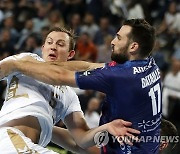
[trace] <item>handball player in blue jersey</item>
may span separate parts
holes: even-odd
[[[57,85],[64,85],[77,86],[82,89],[90,89],[100,91],[106,94],[106,98],[104,101],[102,109],[102,115],[100,121],[100,125],[107,123],[115,119],[119,119],[120,118],[132,122],[132,127],[141,131],[138,142],[134,142],[132,146],[126,144],[127,138],[121,139],[120,137],[108,135],[109,142],[103,146],[101,152],[105,154],[158,154],[160,141],[160,126],[162,105],[161,98],[161,88],[160,71],[153,58],[150,56],[155,42],[155,29],[143,19],[131,19],[125,21],[120,29],[111,43],[112,47],[112,62],[105,64],[90,63],[81,61],[73,61],[62,63],[47,63],[35,62],[28,58],[23,60],[7,62],[5,68],[8,64],[8,68],[3,70],[3,65],[0,76],[4,76],[13,71],[17,70],[30,76],[47,83]],[[80,72],[74,72],[77,70],[84,70]],[[119,142],[124,142],[124,144],[119,144]]]

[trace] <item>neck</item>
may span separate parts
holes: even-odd
[[[147,57],[143,57],[138,55],[130,55],[129,59],[130,61],[135,60],[142,60],[146,58]]]

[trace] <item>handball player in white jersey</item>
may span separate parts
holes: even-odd
[[[3,79],[7,79],[7,86],[6,97],[0,112],[0,151],[4,154],[27,153],[56,153],[45,148],[47,144],[51,141],[58,145],[62,146],[62,147],[77,153],[98,153],[97,148],[93,147],[95,144],[93,139],[95,134],[102,131],[107,131],[115,136],[122,136],[126,135],[133,136],[130,134],[135,133],[139,134],[140,132],[131,128],[126,128],[131,126],[131,123],[123,120],[116,120],[91,130],[88,127],[84,119],[84,116],[81,110],[80,104],[77,96],[71,88],[67,86],[55,86],[46,84],[29,77],[18,72],[16,72],[9,75]],[[58,61],[62,62],[70,59],[75,55],[74,46],[74,34],[63,28],[53,28],[48,34],[42,48],[42,59],[35,54],[25,53],[9,57],[1,61],[0,62],[2,65],[4,61],[13,60],[29,56],[39,61]],[[69,131],[59,127],[54,126],[60,119],[64,122]]]

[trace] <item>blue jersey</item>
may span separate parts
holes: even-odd
[[[132,147],[127,145],[121,146],[113,136],[109,135],[109,141],[107,145],[102,148],[102,153],[113,154],[131,154],[129,153],[138,154],[158,154],[159,148],[159,143],[161,115],[162,110],[161,91],[161,87],[160,72],[153,58],[151,57],[144,60],[140,60],[128,61],[123,64],[118,64],[114,66],[111,66],[107,64],[103,68],[99,68],[91,71],[80,72],[76,72],[76,82],[80,89],[90,89],[100,91],[106,94],[106,98],[103,104],[102,109],[102,115],[100,121],[100,125],[107,123],[119,118],[125,120],[132,122],[132,127],[141,131],[141,133],[139,136],[140,141],[135,143]]]

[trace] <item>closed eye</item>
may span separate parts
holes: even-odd
[[[115,35],[117,36],[118,40],[121,40],[121,36],[119,34]]]
[[[52,44],[52,42],[48,41],[47,44]]]
[[[62,43],[58,43],[59,46],[64,46],[64,44]]]

